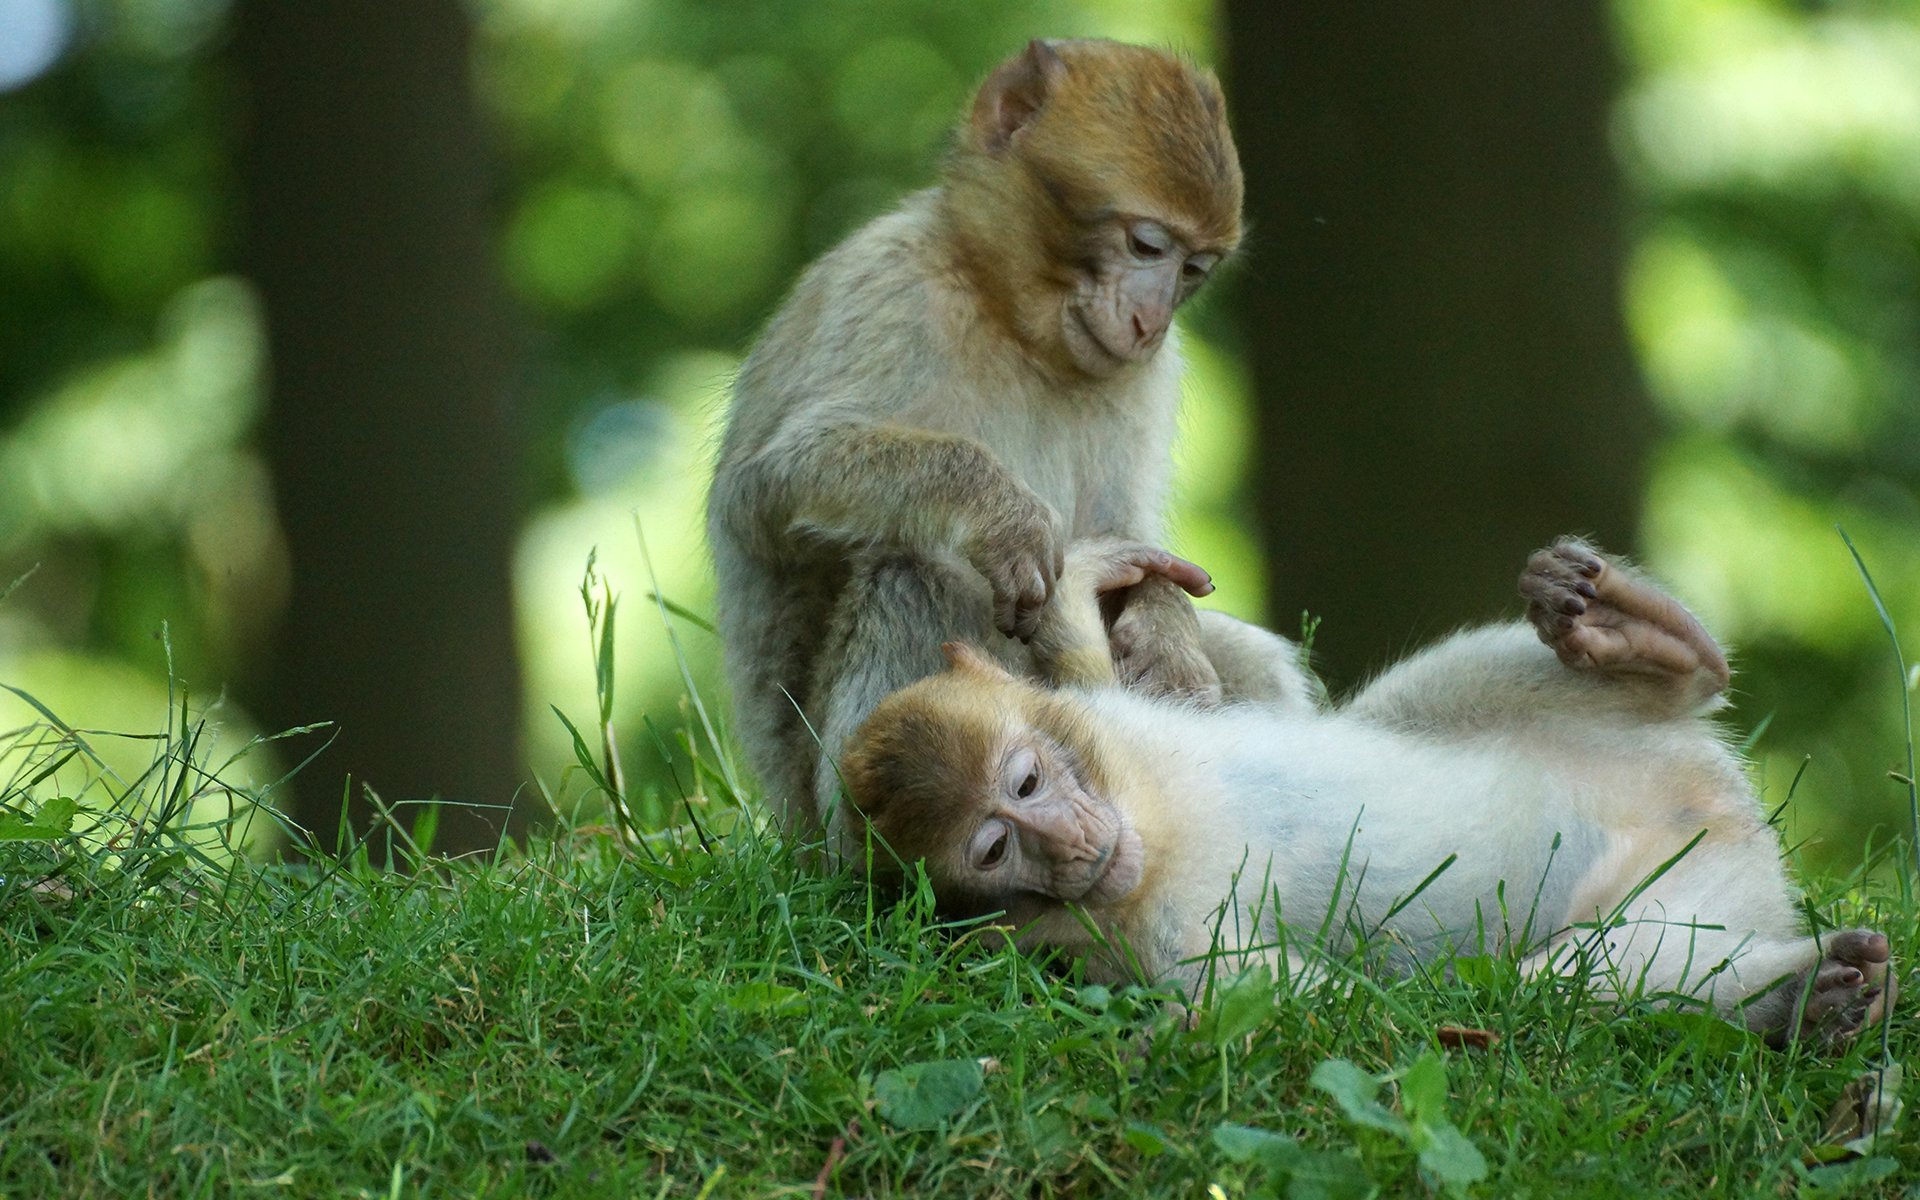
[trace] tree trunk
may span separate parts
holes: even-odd
[[[309,0],[296,4],[240,4],[236,52],[248,93],[246,258],[266,309],[273,370],[265,443],[294,574],[277,656],[256,707],[272,726],[337,721],[338,741],[295,781],[295,817],[330,845],[350,775],[349,819],[361,830],[373,820],[360,788],[369,784],[387,802],[433,798],[499,807],[441,809],[436,848],[453,853],[495,845],[521,778],[519,672],[513,642],[510,575],[520,464],[508,397],[518,349],[510,310],[496,276],[489,195],[494,179],[469,84],[469,24],[458,0],[416,0],[390,6]]]
[[[1621,320],[1622,201],[1606,133],[1616,71],[1604,4],[1519,1],[1412,8],[1391,17],[1373,6],[1228,0],[1230,88],[1247,175],[1252,243],[1238,291],[1257,399],[1263,467],[1255,488],[1269,556],[1275,626],[1291,631],[1304,608],[1325,618],[1316,645],[1332,680],[1345,683],[1460,623],[1517,611],[1513,583],[1527,553],[1561,532],[1589,532],[1608,549],[1629,550],[1635,538],[1651,422]]]

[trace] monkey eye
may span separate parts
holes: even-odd
[[[1041,783],[1041,765],[1035,750],[1030,747],[1022,747],[1009,758],[1004,768],[1004,785],[1009,795],[1018,800],[1030,799],[1038,790]]]
[[[1172,249],[1172,239],[1168,232],[1152,222],[1141,222],[1128,228],[1128,248],[1138,258],[1149,260],[1159,259]]]
[[[997,822],[982,831],[982,835],[976,838],[976,867],[981,870],[991,870],[999,865],[1005,857],[1011,840],[1007,826]]]
[[[1182,268],[1183,275],[1190,281],[1197,282],[1206,278],[1217,263],[1217,256],[1209,254],[1197,254],[1187,259]]]

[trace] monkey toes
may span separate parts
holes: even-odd
[[[1533,554],[1519,580],[1520,593],[1528,600],[1528,617],[1541,639],[1571,668],[1663,678],[1680,685],[1697,680],[1705,696],[1724,690],[1730,675],[1724,655],[1706,631],[1679,602],[1632,576],[1583,543],[1568,539]]]
[[[1178,585],[1165,578],[1149,578],[1132,588],[1124,595],[1124,604],[1109,629],[1109,646],[1117,674],[1124,685],[1143,694],[1184,700],[1205,707],[1215,707],[1222,699],[1221,679],[1202,646],[1198,617]]]
[[[1864,1028],[1880,1023],[1890,1012],[1898,990],[1886,935],[1870,930],[1848,930],[1827,935],[1823,944],[1825,958],[1789,986],[1797,1004],[1804,993],[1797,1026],[1791,1022],[1775,1036],[1778,1041],[1812,1037],[1831,1047],[1854,1037]]]

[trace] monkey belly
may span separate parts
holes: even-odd
[[[1256,914],[1238,887],[1222,899],[1243,913],[1246,928],[1284,924],[1297,936],[1327,930],[1331,949],[1344,950],[1361,940],[1385,945],[1389,959],[1405,965],[1448,955],[1535,947],[1563,928],[1580,889],[1609,842],[1604,828],[1565,800],[1580,784],[1543,770],[1516,782],[1511,760],[1475,762],[1475,756],[1404,746],[1351,778],[1305,778],[1273,793],[1246,859],[1272,881],[1264,890],[1270,912]]]
[[[1533,749],[1516,742],[1438,742],[1331,715],[1293,719],[1255,712],[1192,714],[1111,695],[1102,698],[1103,715],[1125,726],[1132,742],[1160,755],[1172,794],[1184,798],[1183,824],[1209,832],[1163,848],[1165,874],[1186,883],[1162,910],[1182,922],[1179,931],[1160,930],[1155,940],[1180,945],[1179,957],[1203,956],[1217,941],[1224,952],[1251,953],[1270,944],[1282,924],[1295,941],[1326,931],[1334,951],[1363,940],[1387,946],[1389,960],[1408,964],[1453,953],[1534,949],[1592,911],[1578,911],[1596,897],[1596,871],[1616,846],[1616,813],[1636,809],[1649,846],[1680,824],[1667,815],[1688,806],[1655,787],[1621,795],[1620,777],[1588,772],[1561,748]],[[1659,779],[1657,767],[1635,764],[1641,779]],[[1174,964],[1163,960],[1151,970],[1164,976]],[[1609,878],[1601,890],[1627,891]]]

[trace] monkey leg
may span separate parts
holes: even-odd
[[[1378,723],[1412,731],[1459,734],[1565,727],[1570,714],[1584,722],[1609,707],[1640,713],[1646,702],[1609,685],[1606,677],[1566,670],[1538,640],[1527,625],[1512,623],[1463,630],[1393,666],[1339,707],[1343,712]]]
[[[1565,539],[1531,557],[1519,585],[1529,604],[1530,626],[1485,627],[1461,632],[1391,668],[1345,706],[1347,711],[1405,728],[1448,731],[1556,727],[1571,713],[1585,720],[1611,711],[1632,721],[1663,721],[1694,714],[1725,690],[1730,674],[1721,649],[1692,615],[1675,600],[1577,541]]]
[[[1523,963],[1523,970],[1589,974],[1599,995],[1689,996],[1708,1002],[1717,1013],[1782,1045],[1805,1036],[1826,1048],[1838,1045],[1887,1015],[1895,990],[1887,938],[1870,930],[1850,930],[1813,938],[1797,931],[1793,900],[1771,837],[1758,824],[1749,835],[1704,837],[1686,856],[1644,887],[1623,910],[1594,925],[1574,928]],[[1601,891],[1631,895],[1642,885],[1633,879],[1636,869],[1621,869]],[[1622,862],[1648,863],[1657,853],[1627,853]]]
[[[725,562],[727,547],[715,544],[727,585],[716,595],[716,623],[725,633],[724,663],[734,711],[733,731],[788,839],[798,842],[818,841],[823,829],[813,793],[817,746],[801,712],[810,712],[810,655],[814,633],[827,623],[835,597],[844,587],[844,567],[824,563],[781,571],[755,570]]]
[[[1528,616],[1541,641],[1569,668],[1649,681],[1671,693],[1684,708],[1696,708],[1726,690],[1731,675],[1723,653],[1712,637],[1680,603],[1577,540],[1564,539],[1532,555],[1518,585],[1529,604]]]
[[[1113,596],[1119,610],[1109,629],[1109,645],[1118,679],[1124,687],[1142,694],[1186,701],[1208,707],[1217,705],[1222,697],[1222,680],[1205,649],[1201,625],[1191,601],[1178,585],[1162,577],[1151,577]]]
[[[1823,940],[1804,937],[1783,938],[1705,928],[1645,912],[1605,934],[1579,934],[1565,946],[1540,953],[1521,965],[1524,972],[1592,973],[1597,994],[1615,997],[1634,993],[1693,996],[1710,1002],[1716,1013],[1761,1035],[1776,1048],[1806,1038],[1822,1049],[1835,1050],[1889,1016],[1898,991],[1886,936],[1873,930],[1829,932]],[[1618,932],[1630,924],[1640,926],[1640,934],[1622,938]],[[1659,929],[1648,946],[1647,928]]]
[[[961,641],[1001,657],[1013,670],[1025,673],[1024,648],[999,634],[991,624],[992,607],[985,582],[964,563],[886,552],[857,556],[815,663],[810,712],[818,738],[812,790],[826,831],[828,855],[858,860],[862,847],[859,832],[850,828],[840,801],[839,749],[882,699],[900,688],[945,669],[942,642]]]

